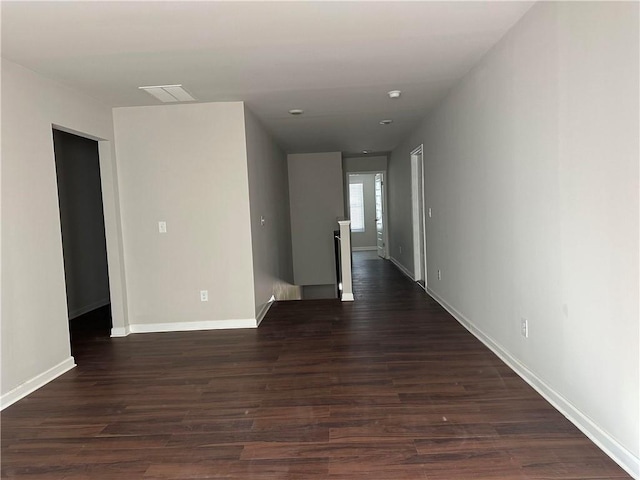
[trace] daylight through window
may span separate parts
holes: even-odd
[[[364,208],[363,187],[363,183],[350,183],[349,187],[350,211],[351,227],[352,232],[365,232],[364,217]]]

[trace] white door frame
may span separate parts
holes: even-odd
[[[102,198],[107,256],[112,324],[111,337],[127,336],[130,332],[129,327],[129,317],[125,277],[122,226],[119,199],[117,173],[112,141],[95,136],[88,133],[68,128],[58,124],[52,124],[51,128],[97,141],[101,182]],[[51,142],[52,159],[55,163],[55,153],[53,147],[53,132]],[[58,208],[56,199],[56,208]]]
[[[376,177],[380,174],[381,186],[380,184],[381,192],[381,207],[382,239],[383,244],[382,251],[383,255],[380,257],[385,259],[389,258],[387,245],[388,245],[387,235],[388,229],[386,223],[386,212],[387,208],[385,196],[386,196],[385,181],[385,176],[384,172],[375,172],[374,175],[374,197],[375,195],[375,189]],[[376,248],[377,246],[377,228],[378,224],[377,219],[377,202],[376,205]]]
[[[348,195],[349,175],[382,174],[382,190],[383,212],[383,237],[385,246],[384,251],[385,255],[384,258],[389,260],[390,256],[388,245],[389,245],[388,236],[388,221],[387,206],[388,204],[386,184],[387,170],[375,170],[371,171],[345,171],[345,181],[347,194],[345,195],[346,203],[346,216],[349,217],[349,212],[348,208],[349,204],[348,199]]]
[[[425,192],[424,187],[424,170],[423,145],[421,144],[411,151],[412,207],[413,243],[414,269],[414,278],[417,282],[423,279],[425,290],[427,286],[427,267],[426,244]],[[420,228],[422,228],[422,243],[420,240],[421,235]],[[422,252],[423,263],[420,261]]]

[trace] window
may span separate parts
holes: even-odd
[[[364,217],[364,208],[363,187],[363,183],[351,183],[349,186],[350,214],[352,232],[365,232]]]

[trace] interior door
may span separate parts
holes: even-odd
[[[377,173],[375,176],[375,199],[376,221],[377,249],[377,255],[380,257],[385,258],[386,254],[385,250],[384,233],[384,220],[383,216],[384,212],[383,178],[382,173]]]

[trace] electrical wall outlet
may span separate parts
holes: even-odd
[[[432,209],[430,206],[428,209],[428,217],[431,218],[432,218]]]
[[[400,244],[399,249],[399,253],[402,254],[402,247]]]
[[[207,302],[208,300],[208,291],[206,290],[201,290],[200,293],[200,301],[203,302]]]
[[[167,226],[165,221],[159,221],[158,223],[158,227],[159,233],[166,233],[167,231]]]
[[[528,321],[526,318],[522,317],[521,320],[521,335],[526,338],[528,338],[529,334]]]
[[[439,280],[443,279],[442,278],[441,270],[439,268],[437,271],[437,279]]]

